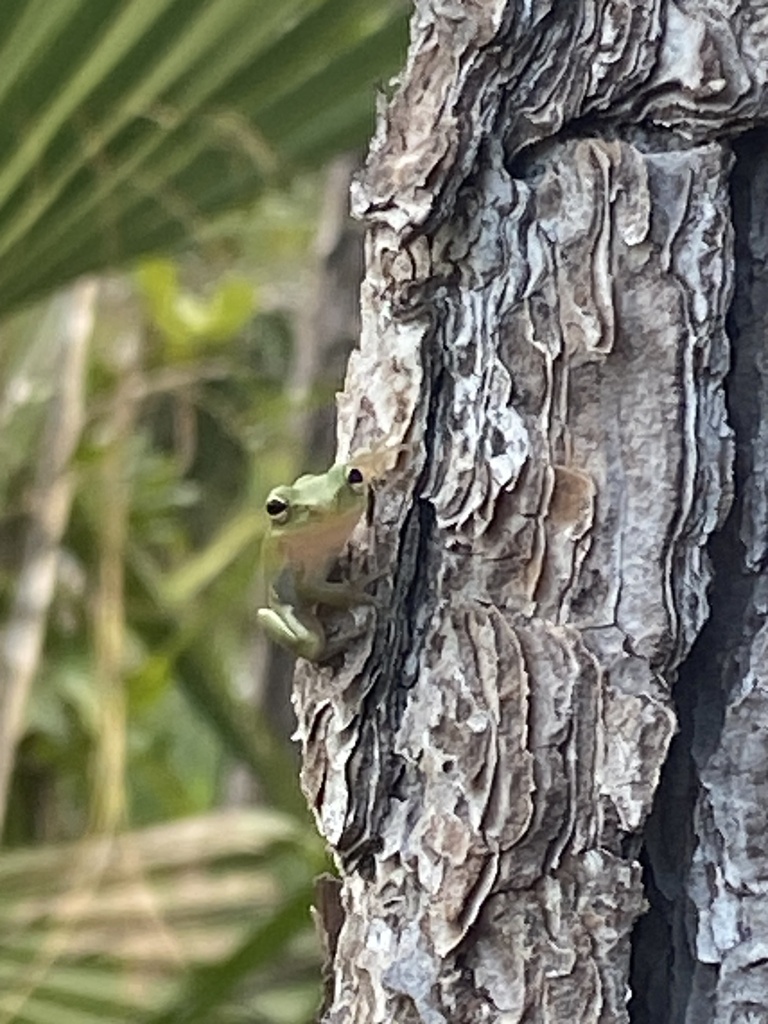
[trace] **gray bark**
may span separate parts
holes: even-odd
[[[766,166],[753,135],[735,164],[730,141],[765,118],[768,14],[765,5],[717,2],[432,2],[416,3],[410,53],[400,86],[382,119],[354,202],[369,224],[362,335],[340,402],[340,454],[379,444],[408,446],[377,492],[374,515],[353,537],[348,574],[376,577],[380,609],[355,612],[365,635],[329,666],[299,672],[295,693],[307,796],[341,867],[344,920],[335,942],[333,989],[323,1018],[330,1024],[481,1022],[768,1021],[765,702],[766,410],[764,371]],[[735,275],[734,373],[726,329]],[[728,192],[739,181],[735,234]]]

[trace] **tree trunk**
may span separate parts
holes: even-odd
[[[376,493],[374,516],[352,539],[349,575],[375,576],[380,607],[354,613],[366,631],[331,665],[298,673],[295,699],[304,754],[303,785],[341,869],[344,918],[335,947],[327,1024],[483,1022],[768,1022],[768,902],[766,898],[766,609],[768,390],[761,347],[768,315],[765,226],[768,197],[768,148],[759,132],[743,137],[733,155],[729,141],[764,118],[768,37],[765,7],[733,2],[428,2],[417,2],[407,68],[379,128],[355,201],[369,228],[361,348],[352,358],[340,407],[340,454],[379,444],[409,445]],[[736,280],[729,341],[725,322]]]

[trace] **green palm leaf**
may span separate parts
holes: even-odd
[[[405,45],[405,9],[399,0],[222,0],[31,0],[4,3],[0,47],[0,299],[2,313],[79,275],[185,242],[218,212],[253,199],[268,182],[297,168],[315,166],[338,148],[363,144],[373,123],[373,90],[396,70]]]
[[[295,987],[291,1020],[301,1020],[317,996],[317,952],[309,919],[313,875],[325,865],[320,841],[308,839],[290,818],[268,811],[246,810],[217,813],[111,837],[0,854],[0,1020],[7,1022],[37,1021],[43,1024],[196,1019],[253,1021],[251,1009],[223,1006],[239,987],[255,984],[264,1005],[285,1001],[285,983]],[[275,970],[275,957],[291,946],[291,966]],[[284,878],[287,860],[291,862],[290,883]],[[275,1021],[268,1012],[261,1019]]]

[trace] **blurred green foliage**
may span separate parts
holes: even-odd
[[[164,361],[168,363],[191,363],[231,341],[243,328],[252,315],[254,307],[253,286],[242,277],[219,281],[213,294],[204,299],[181,289],[177,265],[169,259],[156,259],[144,261],[137,273],[137,278],[155,328],[165,344]]]
[[[252,624],[265,492],[300,470],[300,454],[291,442],[295,407],[285,393],[293,359],[293,313],[306,301],[320,192],[313,170],[344,147],[363,146],[373,123],[374,87],[384,85],[403,59],[406,31],[404,4],[364,0],[92,0],[7,0],[0,31],[0,312],[7,314],[0,328],[0,635],[8,627],[36,498],[34,490],[45,425],[61,374],[56,301],[28,306],[84,271],[100,272],[145,256],[131,275],[102,279],[87,367],[84,420],[75,459],[72,507],[56,564],[56,583],[18,755],[0,856],[0,1024],[114,1021],[297,1024],[310,1018],[319,996],[318,951],[308,920],[313,877],[328,865],[298,789],[295,753],[264,717],[250,685],[259,651]],[[259,806],[221,814],[236,765],[245,766],[258,794]]]
[[[253,590],[259,564],[261,496],[297,456],[274,443],[291,416],[282,381],[290,361],[290,326],[283,315],[280,344],[274,342],[276,312],[258,312],[251,284],[245,307],[245,280],[212,286],[213,299],[180,286],[180,265],[166,264],[161,273],[166,292],[159,296],[157,262],[128,279],[110,279],[104,286],[88,368],[87,417],[74,468],[77,482],[69,525],[64,535],[43,654],[28,709],[26,733],[18,757],[6,830],[7,844],[52,843],[85,834],[92,820],[95,790],[120,791],[108,804],[125,809],[109,831],[209,813],[220,803],[234,764],[246,763],[264,800],[295,824],[257,870],[273,879],[273,896],[267,903],[216,911],[216,929],[227,928],[220,959],[199,961],[187,954],[159,973],[118,952],[96,961],[79,951],[92,914],[59,920],[50,905],[41,916],[38,938],[24,931],[29,953],[14,968],[0,947],[0,977],[6,978],[0,1013],[18,1005],[7,1020],[67,1020],[65,1008],[80,1020],[154,1020],[150,1005],[126,995],[126,976],[141,978],[140,992],[155,991],[168,1020],[304,1020],[317,994],[317,951],[308,936],[312,876],[326,865],[322,846],[312,833],[297,785],[295,758],[241,686],[253,644]],[[9,437],[19,423],[29,437],[27,460],[19,460],[7,482],[0,534],[8,542],[0,579],[0,599],[7,613],[22,549],[12,536],[24,534],[33,459],[46,406],[47,353],[32,343],[41,365],[20,359],[30,381],[40,380],[8,415]],[[106,693],[99,638],[111,597],[101,589],[104,570],[117,559],[124,581],[108,628],[120,631],[120,716],[105,718]],[[183,945],[178,926],[163,911],[103,925],[118,932],[162,928]],[[18,885],[6,898],[11,919],[30,913]],[[183,313],[164,329],[173,308],[202,310],[182,335]],[[104,521],[126,521],[117,551]],[[185,927],[209,928],[194,906],[185,912]],[[124,760],[105,772],[97,766],[113,763],[108,751],[125,746]],[[210,865],[200,864],[197,883],[204,892]],[[275,349],[265,361],[260,348],[264,332]],[[254,984],[265,1009],[254,1017]],[[213,874],[227,873],[233,849]],[[95,880],[99,900],[109,899],[101,880]],[[288,950],[289,962],[278,967],[274,959]],[[236,295],[234,315],[226,295]],[[79,979],[67,996],[68,978]],[[51,867],[51,886],[61,870]],[[25,849],[30,866],[36,852]]]

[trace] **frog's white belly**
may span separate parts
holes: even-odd
[[[310,571],[317,571],[323,568],[340,552],[361,514],[358,508],[347,514],[334,519],[307,523],[306,527],[281,537],[280,546],[288,564],[297,567],[301,566]]]

